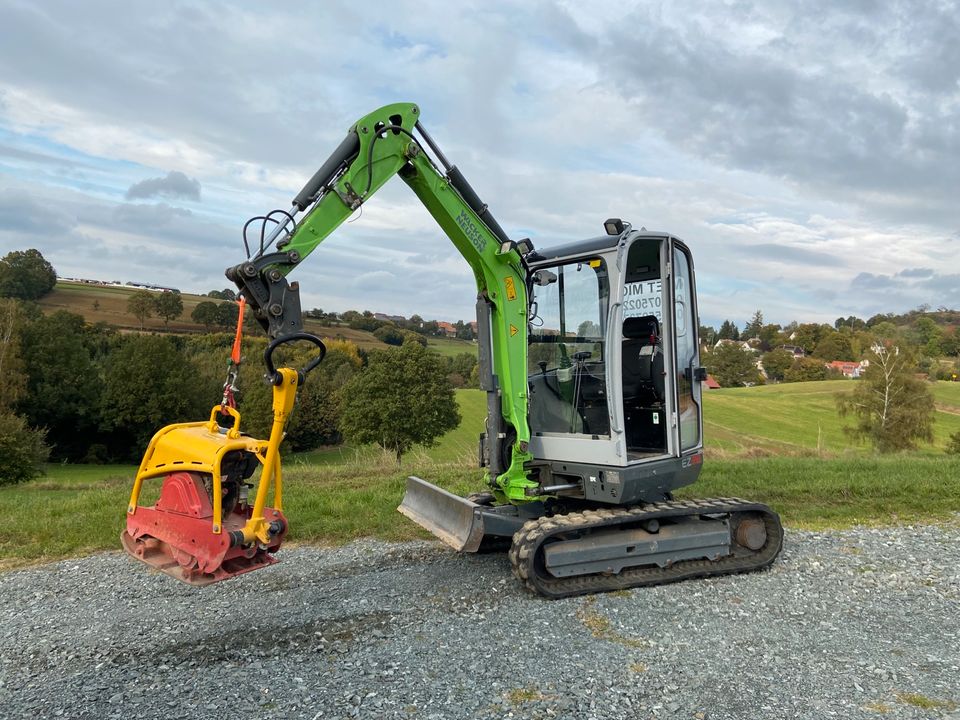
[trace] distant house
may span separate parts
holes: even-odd
[[[58,276],[58,281],[105,286],[111,285],[116,286],[122,286],[121,281],[105,281],[92,279]]]
[[[835,370],[841,373],[846,377],[851,378],[859,378],[863,370],[869,366],[869,361],[856,362],[840,361],[833,361],[826,364],[827,368]]]
[[[374,313],[374,318],[379,321],[384,322],[402,323],[406,321],[406,318],[404,316],[396,315],[391,315],[383,313]]]
[[[723,345],[731,345],[740,347],[742,350],[752,352],[759,352],[756,348],[752,347],[749,342],[729,339],[724,338],[717,341],[714,347],[719,347]]]
[[[179,289],[168,287],[151,284],[128,281],[125,285],[130,287],[147,290],[152,292],[175,293],[180,293]],[[88,281],[80,281],[83,282],[90,282]]]
[[[456,328],[453,324],[447,322],[439,321],[437,322],[438,327],[443,333],[447,337],[455,338],[457,333]]]
[[[707,374],[707,379],[703,382],[703,386],[709,389],[719,389],[721,386],[711,374]]]

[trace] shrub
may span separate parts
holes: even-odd
[[[403,343],[411,342],[418,344],[424,347],[428,347],[428,341],[424,336],[415,332],[408,330],[402,330]]]
[[[827,377],[827,370],[825,365],[822,360],[810,357],[800,357],[795,360],[793,364],[784,374],[784,382],[803,382],[825,380]]]
[[[383,325],[375,330],[373,334],[376,338],[387,345],[398,346],[402,345],[405,339],[402,331],[391,325]]]
[[[20,483],[34,478],[43,473],[43,465],[49,457],[49,449],[45,443],[45,431],[30,428],[22,418],[7,411],[0,411],[0,457],[4,458],[0,466],[0,485]]]
[[[960,454],[960,431],[951,434],[948,443],[946,447],[946,452],[952,454]]]

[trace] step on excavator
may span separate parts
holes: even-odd
[[[281,344],[307,340],[322,350],[322,342],[304,332],[297,284],[286,279],[326,238],[397,174],[411,189],[473,270],[477,288],[478,370],[488,412],[478,446],[479,464],[486,469],[486,488],[464,499],[423,479],[411,476],[398,511],[462,553],[507,545],[514,575],[534,594],[555,598],[756,570],[773,564],[782,546],[783,530],[778,515],[766,505],[735,498],[677,500],[673,492],[696,481],[704,463],[701,383],[707,376],[700,362],[694,265],[689,247],[670,233],[637,229],[619,218],[606,219],[600,236],[537,250],[529,239],[511,240],[457,167],[452,165],[424,128],[416,104],[402,103],[385,106],[360,119],[294,199],[291,208],[252,218],[243,230],[248,259],[225,272],[268,335],[267,378],[274,386],[274,428],[268,441],[252,440],[238,432],[239,416],[218,405],[207,422],[164,427],[151,443],[138,472],[123,543],[134,556],[184,581],[203,585],[268,565],[288,527],[281,511],[279,445],[296,389],[310,371],[275,370],[269,354]],[[160,500],[151,508],[137,506],[139,487],[148,478],[163,478]],[[254,505],[247,503],[247,481],[260,468]],[[270,487],[276,491],[272,508],[265,504]],[[260,230],[252,248],[246,230]]]

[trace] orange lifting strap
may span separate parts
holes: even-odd
[[[237,390],[237,384],[241,355],[242,335],[245,306],[245,298],[241,295],[239,299],[239,307],[237,325],[229,363],[227,377],[223,387],[223,395],[221,401],[222,406],[232,408],[236,407],[235,394]]]
[[[239,311],[234,343],[232,348],[231,357],[231,361],[235,366],[239,366],[241,359],[241,352],[242,332],[244,319],[245,305],[245,298],[242,294],[239,299]]]

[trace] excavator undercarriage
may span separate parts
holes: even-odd
[[[514,574],[532,592],[554,598],[667,583],[691,578],[738,573],[765,568],[773,562],[782,547],[782,529],[778,516],[765,506],[732,498],[667,501],[643,506],[589,510],[543,517],[526,523],[514,538],[509,555]]]
[[[772,564],[781,549],[783,532],[778,515],[765,505],[732,498],[684,500],[666,500],[625,507],[600,507],[581,501],[550,501],[519,506],[486,504],[488,497],[476,502],[452,494],[418,477],[410,477],[399,511],[459,552],[476,552],[487,546],[509,546],[508,554],[514,575],[532,592],[554,598],[667,583],[692,578],[759,570]]]

